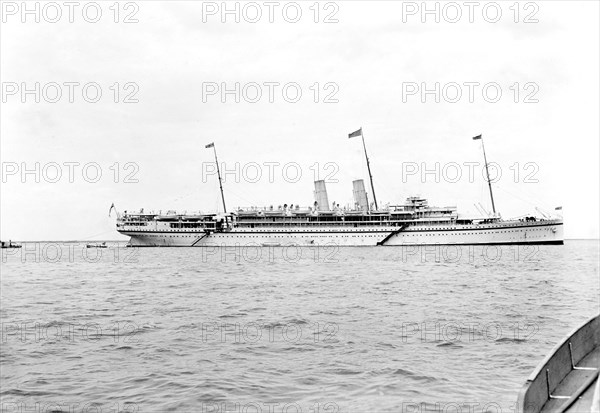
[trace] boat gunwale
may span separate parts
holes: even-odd
[[[569,343],[574,336],[594,322],[600,322],[600,314],[597,314],[575,328],[565,335],[562,340],[555,345],[552,349],[536,367],[526,380],[524,384],[519,392],[517,402],[517,411],[525,413],[526,409],[529,405],[525,405],[525,400],[529,391],[531,390],[531,386],[544,372],[548,365],[562,348]],[[550,399],[546,398],[544,405],[538,406],[536,411],[540,412],[544,406]]]

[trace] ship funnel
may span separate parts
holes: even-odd
[[[314,181],[315,187],[314,195],[317,205],[317,211],[330,211],[327,192],[325,182],[324,180]]]
[[[364,211],[368,211],[368,201],[367,194],[365,190],[364,182],[361,178],[361,180],[357,180],[353,181],[353,195],[356,207],[360,210]]]

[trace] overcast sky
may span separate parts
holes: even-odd
[[[470,138],[483,133],[489,163],[494,161],[503,173],[493,187],[497,209],[505,219],[563,206],[566,238],[597,238],[599,225],[599,3],[595,1],[509,2],[481,2],[471,10],[462,3],[436,3],[441,17],[421,13],[421,2],[354,1],[289,4],[239,3],[239,24],[234,14],[222,15],[221,2],[147,1],[120,3],[118,13],[112,2],[80,3],[72,10],[39,2],[39,24],[34,14],[22,14],[21,2],[2,2],[2,21],[0,30],[2,101],[0,120],[2,173],[0,238],[21,240],[121,239],[107,210],[113,201],[119,210],[200,210],[207,212],[221,209],[217,177],[212,174],[213,151],[204,147],[213,140],[227,173],[224,185],[227,207],[313,203],[313,177],[328,178],[329,200],[342,206],[352,203],[352,179],[364,179],[370,192],[361,138],[348,139],[348,133],[363,127],[379,204],[398,204],[410,195],[421,195],[437,206],[456,205],[463,215],[479,215],[474,203],[492,209],[483,175],[481,143]],[[24,88],[35,90],[39,82],[40,103],[34,93],[22,94]],[[23,174],[23,167],[34,171],[38,162],[41,175]],[[469,178],[469,162],[474,162],[474,178]],[[261,165],[262,176],[258,179],[256,165]],[[235,91],[222,96],[223,87]],[[94,182],[98,167],[103,175]],[[95,24],[97,8],[103,13]],[[238,104],[235,92],[236,81],[239,85]],[[422,96],[423,87],[434,92]],[[439,103],[434,91],[439,83]],[[69,86],[75,91],[70,103]],[[56,177],[58,163],[62,176]]]

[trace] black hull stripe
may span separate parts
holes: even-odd
[[[549,241],[533,241],[529,242],[523,241],[497,242],[468,243],[457,243],[447,244],[443,243],[413,244],[400,244],[392,245],[388,244],[383,246],[395,247],[398,246],[456,246],[473,246],[504,245],[564,245],[564,240],[551,240]]]
[[[269,246],[252,244],[246,245],[250,247],[267,248],[285,248],[291,245],[298,247],[304,247],[311,248],[318,247],[329,248],[333,246],[343,248],[355,248],[376,247],[380,247],[380,246],[392,248],[397,247],[416,247],[439,246],[457,246],[461,247],[466,246],[476,246],[521,245],[564,245],[564,241],[560,240],[556,240],[554,241],[542,241],[522,242],[518,241],[510,242],[489,242],[482,243],[446,244],[441,243],[437,244],[412,244],[380,245],[375,244],[369,245],[334,245],[330,244],[316,245],[298,245],[294,244]],[[235,245],[227,244],[220,245],[207,243],[209,244],[193,245],[195,246],[187,245],[131,245],[132,248],[202,248],[215,247],[219,248],[232,247],[244,247],[244,245],[238,244]]]

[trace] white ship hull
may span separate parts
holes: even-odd
[[[330,204],[324,179],[315,181],[315,203],[308,208],[286,203],[278,206],[237,208],[227,213],[222,185],[221,190],[224,213],[179,214],[175,211],[144,213],[143,207],[138,213],[117,214],[117,231],[131,237],[130,246],[168,247],[291,246],[386,246],[453,245],[563,244],[563,223],[561,215],[551,219],[549,214],[541,213],[542,217],[530,216],[504,221],[496,210],[489,175],[488,181],[493,212],[474,217],[459,214],[455,206],[430,207],[427,200],[419,196],[409,196],[404,204],[387,204],[382,208],[378,207],[369,168],[373,203],[369,201],[363,179],[353,181],[354,205],[341,206],[335,202]],[[362,136],[362,128],[348,136]],[[482,135],[477,135],[473,140],[481,140],[483,150]],[[205,147],[214,149],[214,142]],[[217,169],[219,165],[214,150]]]
[[[563,220],[556,219],[532,222],[512,221],[502,221],[490,224],[482,224],[446,226],[410,226],[403,228],[392,226],[374,226],[357,228],[345,226],[320,226],[316,228],[305,229],[297,227],[287,228],[236,228],[219,232],[207,232],[189,229],[172,229],[164,227],[160,223],[141,229],[120,228],[118,232],[131,237],[130,245],[140,247],[175,247],[282,246],[294,245],[303,246],[364,246],[453,245],[532,244],[563,244]]]

